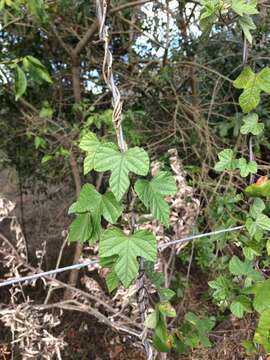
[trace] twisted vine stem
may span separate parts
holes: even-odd
[[[112,103],[113,107],[112,120],[116,133],[119,149],[123,152],[127,150],[127,145],[124,139],[123,131],[121,121],[122,123],[122,107],[123,103],[120,92],[115,82],[112,67],[113,61],[113,57],[109,47],[109,30],[106,24],[106,18],[108,7],[108,2],[105,0],[96,0],[96,6],[97,18],[99,26],[99,40],[104,43],[104,56],[102,70],[104,80],[107,86],[112,93]],[[141,321],[144,323],[146,316],[146,294],[144,282],[145,273],[144,264],[144,260],[142,257],[140,261],[138,281],[138,302]],[[145,328],[141,336],[142,342],[147,356],[147,360],[151,360],[153,357],[153,352],[147,337],[147,329]],[[136,226],[134,215],[132,215],[131,224],[132,232]]]

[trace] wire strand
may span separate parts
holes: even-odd
[[[39,272],[34,274],[22,277],[18,277],[7,280],[0,282],[0,287],[4,287],[7,286],[12,285],[26,281],[31,281],[40,278],[45,277],[49,277],[55,274],[75,269],[80,269],[80,268],[96,264],[100,261],[96,259],[94,260],[90,260],[85,262],[64,267],[56,269],[43,272]],[[204,233],[187,237],[180,239],[171,241],[165,244],[159,245],[159,248],[162,252],[166,248],[172,245],[180,243],[188,242],[206,237],[213,236],[223,233],[229,232],[238,231],[242,230],[245,226],[239,226],[230,228],[218,230],[212,232]]]

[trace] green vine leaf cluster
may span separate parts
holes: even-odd
[[[82,189],[78,200],[69,208],[69,214],[76,214],[76,219],[70,224],[69,241],[76,241],[87,242],[92,245],[99,240],[99,251],[100,263],[110,270],[106,278],[107,288],[111,292],[121,284],[128,288],[136,277],[139,269],[138,258],[143,257],[146,261],[155,262],[157,257],[157,241],[151,232],[143,230],[136,231],[132,234],[127,234],[117,227],[109,227],[104,231],[101,224],[102,218],[110,224],[116,224],[123,211],[121,201],[130,187],[130,174],[145,176],[149,173],[150,161],[148,155],[144,149],[137,147],[121,152],[114,143],[99,141],[96,135],[91,132],[84,132],[79,145],[80,149],[86,152],[86,156],[84,160],[84,173],[86,174],[93,170],[100,172],[110,171],[109,182],[110,190],[101,195],[91,184],[85,184]],[[151,180],[143,179],[138,179],[135,184],[135,190],[140,200],[156,219],[169,226],[169,207],[164,197],[175,194],[176,190],[175,178],[168,172],[161,171],[158,175]],[[160,291],[166,299],[175,295],[160,287]]]
[[[240,27],[244,33],[249,43],[252,43],[252,37],[251,30],[255,30],[256,26],[252,19],[251,15],[255,15],[258,14],[257,5],[257,0],[225,0],[201,0],[200,3],[202,7],[201,9],[200,22],[201,27],[205,35],[209,34],[214,24],[221,18],[224,20],[224,16],[228,16],[230,13],[234,13],[237,17],[238,22]]]
[[[234,156],[233,150],[229,149],[225,149],[219,153],[218,156],[219,160],[216,164],[214,168],[215,170],[219,172],[227,170],[234,170],[239,169],[240,171],[240,175],[243,177],[247,177],[250,173],[255,174],[257,173],[257,163],[254,161],[247,161],[246,159],[242,157],[238,159],[235,159]]]
[[[243,70],[239,76],[234,80],[233,84],[235,88],[239,89],[243,89],[243,91],[239,98],[239,103],[243,111],[243,112],[247,113],[253,110],[257,107],[260,102],[260,96],[261,92],[265,92],[270,95],[270,68],[268,67],[264,68],[257,74],[253,72],[251,68],[248,66],[243,69]]]

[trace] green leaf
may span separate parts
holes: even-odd
[[[268,239],[266,244],[266,248],[268,256],[270,256],[270,239]]]
[[[163,302],[158,305],[158,307],[159,311],[164,315],[167,317],[176,317],[176,312],[175,310],[169,302]]]
[[[51,119],[54,111],[50,106],[48,102],[44,102],[42,107],[39,113],[39,117],[44,118],[46,118]]]
[[[39,80],[45,81],[49,83],[52,83],[52,80],[46,68],[38,59],[34,57],[29,55],[24,60],[24,66],[28,69],[34,80],[38,81]]]
[[[264,348],[264,349],[269,355],[270,351],[270,309],[267,309],[261,313],[260,320],[259,318],[258,326],[255,332],[254,336],[254,340],[257,344],[261,344]]]
[[[157,254],[157,245],[156,240],[152,233],[144,230],[140,230],[131,235],[127,235],[117,228],[108,228],[102,235],[100,242],[99,254],[101,258],[116,255],[118,256],[114,267],[117,276],[126,288],[129,287],[130,283],[134,280],[138,272],[138,264],[137,257],[143,257],[148,260],[155,261]]]
[[[235,301],[234,300],[230,306],[230,309],[234,316],[241,318],[244,316],[245,312],[249,312],[251,311],[251,307],[249,299],[245,296],[241,295]]]
[[[241,127],[240,132],[243,134],[248,134],[250,133],[256,136],[262,133],[262,132],[264,128],[264,124],[262,123],[258,123],[258,115],[254,113],[248,115],[243,118],[244,123]]]
[[[254,294],[254,298],[253,303],[254,309],[260,313],[267,309],[270,309],[270,300],[269,302],[270,296],[270,279],[262,281],[260,281],[256,283],[250,288],[246,290],[246,293],[250,294]]]
[[[68,214],[76,213],[93,212],[97,210],[97,207],[100,207],[101,199],[102,195],[97,192],[95,188],[92,184],[86,184],[82,187],[78,200],[74,203],[73,203],[69,209]]]
[[[209,332],[213,329],[214,326],[216,321],[214,317],[210,317],[210,318],[206,317],[200,318],[192,312],[189,312],[185,314],[185,320],[192,324],[194,328],[194,331],[197,332],[199,340],[205,347],[207,347],[211,346],[211,342],[209,341],[208,336]]]
[[[121,205],[117,202],[113,194],[109,192],[103,195],[99,194],[96,190],[92,184],[86,184],[82,187],[79,198],[75,203],[73,203],[69,209],[69,214],[75,213],[79,214],[83,214],[87,213],[91,218],[92,231],[91,235],[91,239],[88,238],[89,243],[94,244],[99,238],[102,230],[101,223],[101,216],[103,216],[107,221],[111,223],[115,223],[121,214],[123,209]]]
[[[245,66],[240,75],[233,81],[233,86],[238,89],[244,89],[248,86],[246,85],[255,79],[254,78],[255,75],[250,66]]]
[[[102,215],[106,220],[112,224],[116,223],[119,217],[122,213],[123,209],[122,205],[118,203],[114,196],[112,192],[107,192],[103,195],[97,192],[95,188],[92,184],[86,184],[82,187],[79,198],[69,209],[69,214],[75,213],[79,213],[90,212],[97,215],[101,216]]]
[[[258,88],[254,86],[255,87],[249,87],[245,89],[242,93],[239,98],[239,104],[241,107],[243,112],[247,113],[255,109],[258,105],[260,101],[260,94],[261,90]]]
[[[71,224],[69,228],[69,233],[68,240],[72,242],[74,241],[78,241],[83,242],[89,241],[92,235],[93,228],[92,227],[91,215],[89,213],[85,213],[83,214],[79,214],[76,218]]]
[[[261,90],[269,94],[270,94],[270,68],[268,67],[266,67],[259,72],[257,76],[258,82]]]
[[[169,226],[169,213],[170,211],[169,206],[163,198],[163,196],[176,194],[176,185],[174,177],[170,173],[160,171],[151,181],[145,180],[137,180],[135,184],[135,190],[138,196],[145,206],[151,211],[152,215],[164,225]]]
[[[229,263],[229,270],[233,275],[240,276],[246,276],[254,281],[263,279],[260,273],[253,269],[252,264],[252,263],[247,260],[244,261],[244,262],[240,260],[237,256],[233,256]]]
[[[256,224],[261,228],[264,230],[270,231],[270,218],[267,216],[263,214],[259,214],[257,218],[256,219]]]
[[[246,177],[247,176],[251,173],[253,173],[253,174],[257,172],[257,164],[255,161],[251,161],[247,162],[245,158],[240,158],[238,161],[238,166],[237,166],[240,170],[240,174],[242,177]]]
[[[250,209],[250,215],[255,219],[264,211],[266,207],[264,202],[263,200],[259,198],[255,198],[253,203]]]
[[[130,149],[124,152],[121,152],[110,144],[107,143],[99,147],[96,154],[95,158],[95,162],[94,166],[96,171],[104,171],[111,170],[110,182],[110,186],[117,200],[121,200],[122,197],[128,189],[130,184],[129,177],[129,172],[132,172],[138,175],[147,175],[149,168],[149,158],[147,154],[144,149],[136,147]]]
[[[237,165],[237,161],[233,159],[233,151],[230,149],[225,149],[219,153],[218,156],[219,160],[214,167],[215,171],[219,171],[218,172],[226,170],[231,170],[235,169]]]
[[[241,0],[232,0],[232,8],[238,15],[242,16],[245,14],[249,15],[253,15],[258,13],[257,6],[257,0],[253,1]]]
[[[159,287],[158,292],[160,296],[161,301],[169,301],[176,295],[175,291],[172,290],[167,288],[160,288]]]
[[[15,98],[16,102],[25,92],[27,87],[27,80],[24,71],[17,65],[16,64],[15,71]]]
[[[243,31],[245,36],[250,44],[252,44],[252,36],[250,30],[255,30],[256,28],[256,26],[253,21],[251,17],[247,15],[243,15],[245,16],[240,17],[239,22],[239,24]]]
[[[209,282],[208,283],[210,287],[211,288],[215,290],[213,294],[213,297],[219,301],[222,300],[227,300],[229,297],[231,293],[231,283],[228,279],[221,275],[222,276],[220,276],[214,280]]]
[[[123,207],[116,199],[113,193],[111,192],[106,192],[102,197],[102,214],[105,219],[111,224],[115,224],[122,213],[123,211]]]
[[[233,83],[234,87],[245,90],[242,93],[239,98],[239,103],[241,107],[244,112],[249,112],[256,108],[260,101],[260,95],[261,91],[265,91],[270,94],[270,69],[268,68],[261,70],[257,75],[252,71],[250,67],[245,67],[242,72]]]
[[[266,198],[270,197],[270,182],[267,177],[268,176],[262,176],[264,177],[260,177],[257,182],[246,187],[244,191],[246,195],[253,197],[266,197]]]
[[[46,15],[44,7],[44,3],[43,0],[28,0],[27,3],[27,4],[32,15],[39,20],[43,21],[46,19]]]
[[[144,324],[147,328],[154,329],[156,328],[158,321],[158,312],[159,311],[155,310],[153,312],[148,315],[147,316],[145,321]]]
[[[87,155],[84,161],[84,176],[88,173],[94,168],[95,156],[98,149],[101,144],[94,133],[90,132],[88,132],[81,138],[79,146],[82,150],[87,152]]]
[[[115,271],[113,270],[112,270],[107,274],[105,279],[108,290],[110,293],[115,290],[118,286],[120,281],[119,280]]]

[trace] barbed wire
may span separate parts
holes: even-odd
[[[22,282],[35,280],[39,278],[45,277],[49,277],[58,273],[59,273],[75,269],[78,269],[92,265],[96,264],[100,261],[97,259],[93,260],[89,260],[85,262],[64,267],[43,272],[39,272],[28,276],[18,277],[7,280],[0,282],[0,287],[3,287],[16,284]],[[171,241],[167,243],[159,245],[158,249],[162,251],[168,247],[180,243],[188,242],[206,237],[218,235],[224,233],[242,230],[245,226],[238,226],[236,227],[222,229],[211,232],[204,233],[191,236],[176,240]]]

